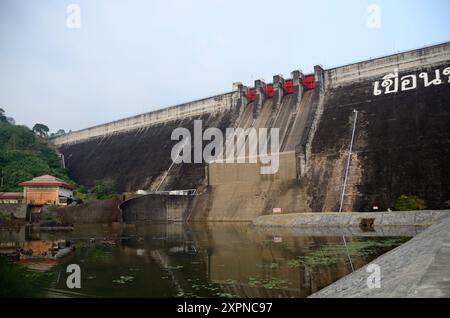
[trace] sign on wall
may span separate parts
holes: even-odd
[[[420,86],[421,82],[425,88],[432,86],[441,85],[446,83],[450,83],[450,66],[441,71],[441,69],[437,69],[431,72],[431,75],[427,72],[422,72],[418,74],[412,74],[399,77],[398,70],[399,69],[395,69],[394,72],[386,75],[382,78],[382,81],[376,81],[374,84],[374,90],[373,95],[378,96],[384,94],[389,94],[396,93],[400,91],[407,91],[416,89]]]

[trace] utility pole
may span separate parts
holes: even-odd
[[[339,212],[342,212],[343,204],[348,178],[350,162],[351,162],[352,151],[354,140],[355,133],[357,120],[358,115],[358,111],[355,109],[353,112],[355,113],[354,122],[351,140],[349,150],[347,165],[345,175],[343,187],[341,196]]]

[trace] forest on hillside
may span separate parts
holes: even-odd
[[[55,150],[48,145],[45,139],[36,132],[25,126],[15,125],[14,120],[5,116],[5,112],[1,108],[0,116],[0,192],[19,192],[23,190],[17,185],[22,182],[44,174],[49,174],[69,182],[70,180],[65,169],[61,168],[61,162],[59,157]]]

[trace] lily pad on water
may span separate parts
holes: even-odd
[[[342,260],[346,260],[348,257],[367,256],[374,254],[376,254],[379,249],[388,248],[399,245],[405,241],[404,239],[385,239],[387,240],[379,241],[371,240],[347,242],[347,244],[332,244],[318,248],[320,249],[305,248],[305,255],[299,256],[295,259],[288,260],[287,263],[288,267],[295,268],[302,266],[306,266],[310,267],[335,264]]]
[[[174,297],[179,298],[200,298],[196,295],[191,293],[185,293],[182,291],[181,291]]]
[[[164,267],[164,269],[169,270],[178,270],[183,268],[185,267],[180,265],[178,266],[168,266]]]
[[[266,279],[262,279],[253,277],[249,277],[249,286],[254,287],[261,287],[267,289],[279,289],[286,288],[288,283],[286,281],[276,278]]]
[[[135,279],[134,278],[133,276],[121,276],[120,279],[113,280],[112,282],[114,283],[123,284],[131,282]]]
[[[232,294],[228,293],[217,292],[219,293],[216,293],[216,296],[220,298],[238,298],[240,297]]]

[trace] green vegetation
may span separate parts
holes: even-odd
[[[44,210],[41,214],[41,221],[48,222],[62,222],[62,217],[56,212],[57,208],[58,207],[47,207],[49,208],[45,209]]]
[[[13,220],[13,216],[9,213],[0,211],[0,223],[4,223],[9,222]]]
[[[0,123],[14,123],[14,119],[6,116],[5,113],[4,109],[0,108]]]
[[[117,194],[115,190],[115,184],[113,180],[109,178],[105,179],[99,180],[96,181],[94,186],[90,191],[91,194],[95,195],[95,197],[99,200],[104,200],[114,198],[118,195]]]
[[[119,279],[113,280],[113,283],[122,284],[130,283],[133,282],[134,278],[133,276],[121,276]]]
[[[413,196],[401,195],[398,199],[395,205],[395,210],[398,211],[412,211],[419,210],[425,208],[424,202],[415,196]]]
[[[177,266],[173,266],[167,265],[167,266],[162,269],[169,270],[177,270],[182,269],[185,267],[181,265]]]
[[[49,128],[46,125],[38,123],[36,124],[35,124],[32,130],[35,133],[42,137],[47,137],[49,132]]]
[[[12,124],[7,120],[5,121],[4,111],[0,109],[0,179],[1,177],[0,188],[0,192],[19,192],[23,190],[17,184],[41,175],[49,174],[64,180],[67,182],[71,182],[65,170],[61,168],[59,157],[53,149],[46,144],[45,140],[34,134],[29,128]]]
[[[108,179],[97,180],[94,185],[95,186],[88,191],[84,186],[79,186],[75,191],[74,195],[79,199],[84,202],[89,202],[99,200],[106,200],[116,198],[118,195],[115,189],[115,184],[112,179],[106,178]]]
[[[0,298],[29,297],[40,297],[44,296],[45,288],[48,288],[55,277],[55,271],[50,271],[45,273],[33,271],[25,267],[17,265],[13,263],[5,257],[0,257]]]
[[[282,280],[278,278],[264,279],[260,278],[250,277],[249,280],[249,286],[252,287],[261,287],[267,289],[279,289],[286,288],[288,283],[284,280]]]
[[[356,241],[347,242],[347,244],[334,244],[323,246],[318,249],[305,248],[305,254],[294,259],[288,260],[287,264],[289,268],[294,268],[304,266],[310,267],[335,264],[348,257],[367,256],[378,254],[380,249],[385,249],[398,246],[405,242],[405,238],[400,238],[396,239],[386,239],[379,241],[372,240]]]

